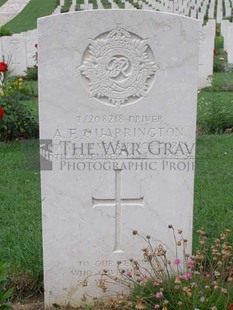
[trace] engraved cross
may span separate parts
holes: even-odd
[[[97,207],[108,206],[115,206],[115,244],[114,253],[123,253],[122,246],[122,206],[137,206],[144,207],[143,202],[143,197],[137,198],[127,198],[123,199],[121,198],[122,190],[122,181],[121,177],[123,170],[114,170],[115,172],[115,198],[113,199],[98,199],[92,198],[92,206],[93,208]]]

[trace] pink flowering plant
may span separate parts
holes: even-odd
[[[143,264],[131,258],[131,270],[125,270],[121,266],[121,262],[118,262],[118,277],[114,276],[107,270],[103,270],[98,286],[105,292],[108,292],[108,283],[118,284],[124,288],[124,293],[115,297],[110,298],[102,304],[100,300],[95,300],[93,309],[110,309],[132,310],[141,309],[150,310],[154,309],[169,310],[171,309],[176,310],[180,309],[187,310],[226,310],[233,309],[233,255],[232,246],[229,240],[230,230],[226,229],[216,240],[208,240],[205,230],[198,230],[199,245],[196,251],[193,255],[187,253],[187,245],[188,241],[183,237],[182,230],[175,231],[172,225],[168,225],[173,234],[175,242],[175,258],[169,261],[167,251],[163,245],[153,246],[151,236],[143,236],[136,231],[132,231],[135,236],[145,239],[146,247],[142,249],[143,255]],[[178,257],[178,253],[182,253],[182,257]],[[84,283],[88,285],[88,278]]]

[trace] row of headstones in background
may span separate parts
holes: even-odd
[[[231,23],[227,20],[223,20],[221,24],[221,35],[223,36],[224,40],[224,49],[228,54],[228,63],[233,64],[233,23]]]
[[[11,70],[11,75],[24,75],[27,67],[32,67],[35,63],[35,55],[36,51],[35,45],[38,41],[37,30],[33,30],[19,34],[15,34],[9,37],[0,37],[0,59],[3,59],[3,55],[7,63],[8,63]],[[213,56],[214,44],[215,30],[216,24],[215,20],[209,20],[207,24],[201,28],[201,32],[199,54],[199,89],[210,85],[210,81],[208,77],[213,74]],[[224,40],[224,48],[228,53],[228,62],[233,64],[233,24],[228,21],[222,21],[221,25],[221,29]]]
[[[38,36],[36,28],[35,30],[32,30],[18,34],[15,34],[11,36],[4,36],[0,38],[0,57],[1,61],[4,60],[8,64],[10,72],[8,73],[12,76],[17,75],[25,75],[25,70],[29,67],[33,67],[36,63],[35,59],[35,55],[37,51],[35,45],[38,41]]]
[[[121,2],[125,4],[125,9],[136,9],[136,4],[143,9],[156,10],[166,12],[174,13],[191,17],[199,19],[203,24],[205,16],[208,16],[209,20],[215,18],[215,14],[217,22],[220,23],[223,18],[230,17],[232,16],[232,12],[233,0],[224,0],[224,10],[222,0],[217,0],[217,7],[215,12],[215,0],[189,0],[191,1],[177,0],[133,0],[133,4],[127,0],[121,0]],[[87,0],[84,0],[84,4],[81,4],[80,9],[83,10],[92,10],[94,5]],[[120,7],[113,0],[109,0],[109,5],[110,3],[112,9],[117,9]],[[61,8],[64,4],[64,0],[60,0],[60,5],[56,9],[54,13],[56,14],[60,13]],[[70,12],[75,11],[76,5],[76,0],[72,0],[72,4],[70,8]],[[100,0],[97,0],[97,5],[98,9],[104,9],[103,5]]]

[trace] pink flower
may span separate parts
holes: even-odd
[[[177,257],[174,261],[174,264],[178,266],[181,262],[182,261],[178,258]]]
[[[129,277],[133,277],[132,276],[131,272],[128,271],[126,275]]]
[[[160,307],[160,305],[159,304],[155,304],[154,309],[159,309]]]
[[[194,261],[193,260],[189,260],[187,263],[187,266],[191,268],[194,266]]]
[[[146,275],[142,275],[142,278],[144,279],[148,279],[150,278]]]
[[[218,285],[217,284],[217,281],[213,281],[212,284],[214,286]]]
[[[207,279],[211,278],[211,274],[206,274],[206,278],[209,278]]]
[[[156,280],[153,284],[153,286],[157,286],[155,287],[159,286],[159,284]]]
[[[183,279],[187,280],[191,279],[192,275],[191,273],[187,273],[183,275]]]
[[[161,292],[157,292],[155,296],[158,300],[159,299],[163,297],[163,293]]]

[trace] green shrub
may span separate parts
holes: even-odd
[[[72,0],[65,0],[64,4],[61,8],[61,13],[64,13],[69,12],[70,8],[72,4]]]
[[[219,35],[218,34],[215,38],[215,48],[218,50],[223,48],[223,37]]]
[[[101,2],[104,8],[107,9],[111,9],[111,3],[108,2],[108,0],[102,0]]]
[[[213,96],[212,100],[208,101],[208,102],[204,99],[202,99],[199,103],[199,112],[200,116],[198,125],[201,127],[201,132],[207,134],[220,134],[225,133],[226,129],[233,128],[233,117],[231,113],[223,107],[223,106],[222,102],[218,102],[214,96]]]
[[[64,6],[62,6],[61,9],[60,13],[61,11],[61,13],[65,13],[69,12],[70,7]]]
[[[0,97],[9,96],[15,96],[17,93],[19,100],[25,100],[32,95],[33,95],[33,90],[31,86],[26,82],[25,83],[24,78],[20,77],[9,77],[4,83],[4,87],[2,88],[2,92],[0,95]]]
[[[10,30],[9,29],[4,27],[0,27],[0,37],[5,36],[10,36],[11,34]]]
[[[223,62],[216,60],[214,62],[213,68],[213,72],[225,72],[225,64]]]
[[[125,3],[121,2],[121,0],[115,0],[115,2],[119,7],[120,9],[124,9],[125,7]]]
[[[27,80],[34,80],[34,81],[38,80],[38,67],[39,66],[35,65],[32,67],[28,67],[25,72],[26,73],[25,78]]]
[[[5,141],[18,139],[37,138],[38,136],[38,123],[37,121],[25,104],[20,101],[15,97],[5,97],[4,100],[0,99],[0,104],[4,111],[4,116],[0,122],[0,140]]]
[[[31,98],[31,91],[23,82],[22,78],[17,79],[9,79],[5,82],[3,87],[1,88],[0,103],[0,107],[4,112],[3,116],[0,121],[0,140],[5,141],[19,139],[35,138],[38,137],[38,122],[28,107],[23,101]]]

